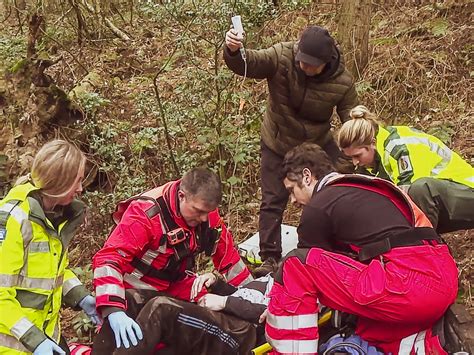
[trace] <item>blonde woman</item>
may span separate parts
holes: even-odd
[[[67,247],[78,228],[84,220],[85,205],[75,197],[82,192],[82,184],[86,159],[83,153],[72,144],[63,140],[53,140],[44,145],[36,155],[30,174],[19,179],[0,204],[0,354],[24,354],[47,355],[68,353],[67,346],[60,334],[59,312],[62,303],[84,310],[95,324],[101,321],[95,310],[95,300],[68,267],[68,258]]]
[[[456,153],[451,150],[437,138],[410,127],[402,126],[391,126],[383,127],[377,120],[376,116],[363,106],[357,106],[350,111],[351,120],[344,123],[338,134],[338,144],[340,148],[346,155],[351,157],[354,165],[358,168],[363,167],[368,173],[391,181],[406,191],[427,216],[439,233],[448,232],[463,229],[470,229],[474,227],[474,169]]]

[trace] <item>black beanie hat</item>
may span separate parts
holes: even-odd
[[[337,57],[337,51],[334,40],[326,29],[318,26],[309,26],[303,31],[298,44],[298,50],[295,59],[302,62],[312,65],[317,66],[330,62]]]

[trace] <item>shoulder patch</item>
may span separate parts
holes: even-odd
[[[4,227],[0,227],[0,246],[5,239],[6,235],[6,229]]]
[[[412,167],[412,165],[410,159],[408,155],[403,155],[405,156],[401,156],[398,160],[398,165],[399,173],[401,174],[407,171],[409,171],[413,170]]]

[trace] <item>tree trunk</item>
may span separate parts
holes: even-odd
[[[342,47],[346,62],[346,66],[358,80],[368,63],[368,48],[369,34],[371,15],[371,0],[343,0],[339,11],[337,25],[338,23],[338,31],[337,38]]]

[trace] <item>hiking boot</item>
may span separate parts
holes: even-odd
[[[255,279],[256,278],[261,277],[266,275],[277,270],[277,262],[274,258],[270,257],[268,257],[261,265],[253,270],[252,273]]]

